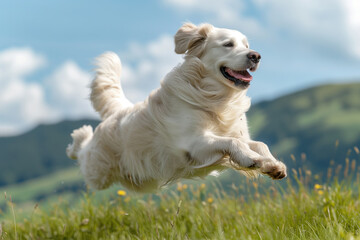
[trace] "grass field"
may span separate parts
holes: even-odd
[[[128,193],[124,189],[112,188],[109,194],[99,197],[98,193],[85,192],[78,202],[68,201],[66,197],[58,197],[52,200],[51,208],[44,210],[42,206],[35,204],[30,212],[21,215],[9,195],[4,196],[8,209],[6,217],[0,226],[0,239],[329,239],[360,239],[360,172],[355,159],[351,161],[347,158],[343,167],[329,168],[327,181],[305,169],[289,170],[289,176],[282,184],[263,178],[252,180],[245,180],[237,184],[232,184],[225,190],[220,183],[208,181],[187,182],[176,185],[171,189],[162,191],[157,194],[145,195],[136,195]],[[343,180],[337,180],[341,174]]]

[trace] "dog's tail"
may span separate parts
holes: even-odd
[[[68,157],[75,160],[78,159],[78,155],[80,150],[86,146],[88,142],[92,139],[93,134],[93,130],[91,126],[89,125],[84,125],[84,126],[78,129],[74,130],[71,136],[73,139],[73,143],[68,145],[66,152]]]
[[[105,119],[113,113],[125,108],[132,106],[132,104],[125,96],[122,89],[119,81],[121,73],[122,68],[120,59],[115,53],[111,52],[106,52],[97,58],[96,61],[95,77],[91,85],[91,93],[90,98],[93,106],[96,111],[99,112],[102,119]]]

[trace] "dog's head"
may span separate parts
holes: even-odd
[[[215,78],[226,85],[226,86],[237,89],[246,89],[250,84],[252,77],[247,70],[254,72],[258,67],[261,56],[255,51],[250,49],[246,36],[239,32],[234,30],[220,28],[216,28],[209,24],[204,24],[197,26],[190,23],[185,23],[178,31],[175,36],[175,52],[179,54],[184,54],[188,57],[195,57],[199,58],[207,70],[211,72]]]

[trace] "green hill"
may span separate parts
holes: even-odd
[[[334,160],[335,164],[343,164],[343,162],[336,162],[336,159],[344,159],[347,155],[350,161],[357,156],[354,152],[354,146],[360,147],[360,83],[325,85],[304,90],[269,101],[261,102],[252,106],[248,116],[250,131],[254,139],[263,141],[268,144],[273,152],[291,166],[295,168],[297,163],[303,164],[302,160],[295,162],[290,159],[291,153],[299,160],[304,152],[307,157],[305,164],[314,171],[326,171],[330,161]],[[0,186],[23,181],[52,173],[56,171],[76,165],[76,162],[68,159],[65,154],[66,145],[71,141],[70,134],[72,130],[86,124],[97,125],[97,121],[83,120],[85,121],[66,121],[52,125],[41,125],[29,132],[19,136],[0,138]],[[340,144],[335,145],[337,139]]]
[[[98,122],[94,120],[83,120],[79,121],[64,121],[60,123],[51,125],[41,125],[30,131],[22,135],[11,137],[0,137],[0,151],[1,155],[0,160],[0,186],[6,185],[12,183],[21,182],[44,175],[49,174],[64,168],[75,166],[76,162],[68,159],[65,153],[65,149],[67,145],[71,140],[70,133],[76,128],[78,128],[85,124],[89,124],[95,126]]]
[[[290,154],[293,154],[297,159],[301,159],[301,154],[304,162],[306,156],[306,165],[313,170],[318,172],[326,170],[332,159],[336,165],[344,162],[336,162],[336,159],[343,159],[347,156],[350,160],[358,158],[354,150],[355,146],[360,147],[360,83],[350,83],[348,84],[336,84],[319,86],[301,91],[281,97],[272,101],[262,102],[254,106],[249,113],[249,123],[253,138],[263,141],[270,145],[273,152],[287,163],[294,166],[290,158]]]

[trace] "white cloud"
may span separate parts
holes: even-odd
[[[236,28],[253,38],[264,37],[269,41],[280,42],[282,37],[286,36],[286,41],[294,43],[294,48],[297,45],[302,45],[320,54],[333,52],[336,55],[345,55],[360,59],[360,2],[357,0],[293,0],[289,1],[277,0],[260,0],[246,1],[226,0],[222,1],[190,0],[162,0],[167,4],[175,9],[180,9],[188,13],[201,15],[206,13],[207,19],[211,19],[211,23],[216,24],[225,25],[225,27]],[[256,19],[249,15],[257,16]]]
[[[98,117],[93,109],[89,100],[91,74],[83,70],[74,61],[66,61],[45,78],[30,82],[26,79],[46,64],[45,58],[29,48],[14,48],[0,52],[0,81],[1,85],[0,92],[0,135],[11,135],[23,132],[41,123],[55,122],[64,119],[94,118]],[[182,57],[174,52],[173,38],[169,36],[162,36],[154,41],[144,45],[133,43],[129,51],[119,55],[123,61],[123,69],[121,80],[126,96],[134,102],[144,100],[152,90],[158,88],[163,77],[174,67],[182,61]]]
[[[8,134],[15,130],[13,133],[18,133],[46,120],[50,120],[53,116],[53,112],[45,102],[44,91],[40,85],[35,83],[27,83],[20,80],[12,79],[14,80],[7,84],[0,91],[0,117],[1,115],[0,127],[1,135]],[[2,125],[8,126],[3,128]]]
[[[313,46],[314,50],[318,49],[323,52],[332,52],[338,55],[346,55],[350,57],[355,57],[360,59],[359,47],[360,33],[359,15],[360,11],[360,4],[353,0],[320,0],[316,1],[308,0],[284,1],[279,0],[273,1],[268,0],[268,3],[262,10],[268,14],[268,22],[272,22],[272,27],[285,31],[293,35],[297,42],[306,41],[308,45]]]
[[[19,78],[30,74],[45,65],[46,61],[44,57],[36,53],[30,48],[11,48],[0,52],[0,82],[7,80],[10,78]]]
[[[95,119],[96,115],[88,99],[89,93],[88,85],[91,79],[90,74],[80,69],[74,62],[70,61],[66,62],[45,79],[44,84],[41,84],[42,81],[31,82],[27,81],[27,77],[34,73],[47,63],[45,58],[29,48],[12,48],[0,52],[0,81],[1,85],[0,92],[0,135],[12,135],[21,133],[35,126],[40,123],[47,123],[57,121],[66,118],[76,118],[91,117]]]
[[[276,36],[278,42],[285,36],[287,42],[292,42],[294,48],[300,48],[304,46],[309,49],[322,54],[325,52],[329,53],[334,52],[336,55],[341,54],[346,55],[347,47],[347,38],[345,16],[346,14],[343,5],[342,0],[320,0],[316,1],[308,0],[294,0],[290,1],[272,0],[257,0],[257,7],[264,17],[265,21],[262,23],[268,31],[268,36]]]
[[[0,135],[16,134],[48,118],[52,111],[45,102],[44,91],[40,84],[25,82],[24,77],[34,72],[44,65],[46,61],[44,57],[36,53],[32,50],[28,48],[12,48],[0,52],[0,81],[1,85],[0,92]]]
[[[45,85],[48,91],[48,95],[49,103],[56,112],[57,118],[72,118],[93,117],[97,116],[94,111],[90,103],[89,98],[90,91],[89,90],[89,85],[91,81],[91,75],[87,72],[83,71],[74,61],[67,61],[45,80]]]
[[[360,58],[360,1],[356,0],[343,0],[342,3],[344,5],[345,11],[345,18],[350,45],[350,50],[353,55],[359,58]]]
[[[123,72],[121,78],[121,83],[123,86],[125,95],[133,102],[136,102],[144,100],[152,90],[157,88],[160,86],[160,82],[165,76],[169,72],[182,61],[182,57],[174,52],[173,36],[164,35],[154,41],[144,45],[138,43],[134,43],[130,46],[129,51],[121,54],[120,55],[123,65]]]
[[[244,1],[232,0],[221,0],[223,1],[215,0],[163,0],[166,4],[178,10],[182,10],[182,11],[197,15],[204,14],[210,19],[212,19],[211,23],[228,27],[236,28],[240,29],[245,33],[249,35],[256,36],[261,36],[264,31],[259,23],[254,18],[249,16],[245,14],[249,7]]]

